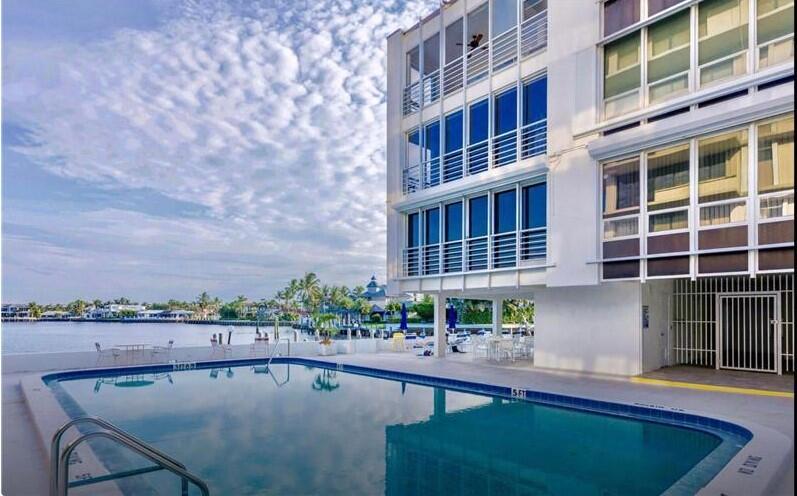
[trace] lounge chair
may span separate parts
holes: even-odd
[[[115,348],[102,349],[101,345],[97,342],[95,342],[95,347],[98,354],[97,359],[95,366],[100,364],[101,359],[105,356],[112,356],[115,363],[117,358],[121,355],[121,349]]]
[[[153,346],[151,353],[152,360],[154,361],[155,357],[161,355],[166,355],[167,359],[169,357],[174,344],[174,340],[169,340],[167,346]]]

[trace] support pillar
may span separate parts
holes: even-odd
[[[435,345],[434,356],[438,358],[442,358],[445,356],[447,343],[446,339],[446,297],[443,293],[432,294],[434,310],[434,327],[433,331],[434,335],[434,341]]]
[[[496,298],[492,300],[492,331],[494,336],[501,337],[502,333],[502,326],[503,304],[503,298]]]

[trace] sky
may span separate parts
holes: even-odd
[[[203,290],[226,299],[241,294],[254,298],[269,297],[291,279],[313,270],[325,283],[364,285],[373,273],[384,281],[386,241],[385,208],[385,37],[394,30],[409,27],[439,4],[434,0],[224,0],[69,0],[2,0],[2,302],[51,302],[124,296],[141,301],[192,299]]]

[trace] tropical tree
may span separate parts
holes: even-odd
[[[434,316],[434,306],[432,297],[428,295],[424,295],[421,301],[415,303],[412,308],[413,310],[422,321],[427,322],[432,320]]]
[[[42,311],[42,307],[35,302],[30,302],[28,305],[29,309],[28,307],[30,317],[35,318],[37,319],[41,317]]]
[[[396,314],[394,313],[400,312],[401,308],[401,304],[397,301],[390,301],[386,303],[385,308],[386,312],[387,312],[391,315]]]
[[[67,311],[74,315],[81,316],[84,314],[89,304],[89,303],[80,299],[78,299],[71,302],[67,305]]]
[[[314,272],[307,272],[299,282],[299,294],[304,310],[311,313],[316,311],[322,296],[322,290],[320,281]]]
[[[360,322],[362,322],[364,316],[368,316],[373,308],[372,304],[368,300],[362,299],[357,301],[357,310],[360,316]]]
[[[213,307],[213,300],[205,290],[195,299],[195,306],[198,312],[202,318],[206,318],[210,314]]]

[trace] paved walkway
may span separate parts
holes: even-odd
[[[688,366],[673,366],[642,374],[640,378],[670,381],[731,388],[757,390],[779,392],[794,393],[794,375],[781,375],[731,370],[718,370],[711,368]]]

